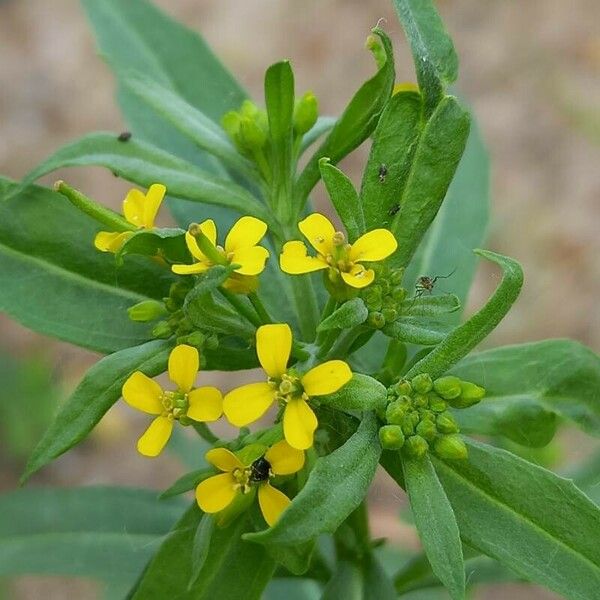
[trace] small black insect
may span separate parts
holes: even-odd
[[[422,276],[418,278],[415,286],[416,296],[418,297],[422,296],[426,292],[431,294],[437,281],[441,279],[445,279],[452,276],[456,270],[456,267],[452,272],[447,275],[443,276],[437,276],[433,277],[427,276]]]
[[[386,182],[385,181],[388,171],[387,167],[385,164],[381,164],[379,168],[378,175],[380,183]]]
[[[269,477],[271,465],[263,456],[252,463],[251,467],[250,480],[257,483],[267,481]]]
[[[400,204],[395,204],[389,209],[388,214],[389,216],[393,216],[397,214],[399,212],[400,208]]]
[[[126,142],[130,140],[132,136],[132,133],[128,131],[124,131],[118,135],[117,140],[120,142]]]

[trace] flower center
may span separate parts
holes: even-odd
[[[325,258],[331,268],[340,272],[350,272],[354,266],[354,264],[349,258],[349,254],[351,247],[347,242],[346,238],[343,232],[338,231],[333,235],[332,242],[332,252],[326,255]]]
[[[255,460],[249,467],[241,468],[236,468],[232,473],[234,481],[234,489],[244,494],[249,493],[253,485],[261,484],[267,482],[272,476],[271,465],[263,455]]]
[[[182,418],[186,417],[189,406],[189,402],[187,394],[185,394],[179,391],[175,392],[171,391],[164,391],[161,396],[161,402],[164,409],[162,415],[167,417],[171,420],[179,420]]]
[[[308,398],[305,393],[299,375],[291,369],[286,373],[281,376],[281,379],[268,379],[275,392],[276,399],[281,406],[293,399],[302,397],[307,400]]]

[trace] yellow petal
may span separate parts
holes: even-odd
[[[283,272],[290,274],[299,274],[308,273],[327,268],[329,264],[321,257],[315,257],[307,256],[307,249],[304,243],[300,241],[291,241],[284,244],[280,258],[280,267]]]
[[[164,410],[161,401],[161,397],[163,392],[159,384],[139,371],[135,371],[125,382],[122,389],[122,394],[125,401],[132,407],[149,414],[158,415]]]
[[[212,245],[216,246],[217,238],[217,232],[215,223],[212,219],[208,219],[198,225],[201,231],[208,239]]]
[[[310,448],[313,443],[313,436],[318,424],[317,418],[312,410],[303,399],[296,399],[288,402],[285,408],[283,422],[283,426],[285,439],[294,449],[303,450]]]
[[[187,416],[195,421],[202,422],[210,422],[219,419],[222,414],[223,398],[221,392],[216,387],[206,386],[195,389],[188,393],[189,407],[187,412]]]
[[[138,441],[137,446],[138,451],[143,455],[149,457],[153,457],[158,456],[165,446],[171,435],[173,427],[173,422],[168,418],[164,416],[157,416],[152,422],[146,431]]]
[[[120,232],[107,232],[101,231],[96,236],[94,240],[94,244],[97,249],[103,252],[111,252],[115,253],[120,250],[123,245],[134,233],[130,231]]]
[[[258,358],[262,367],[269,377],[274,378],[278,378],[286,372],[292,346],[292,331],[288,324],[267,324],[259,327],[256,332],[256,345]]]
[[[352,373],[346,362],[339,360],[331,360],[315,367],[303,376],[301,382],[307,395],[309,396],[319,396],[334,393],[344,385],[349,382],[352,377]]]
[[[375,278],[375,272],[371,269],[365,269],[361,264],[355,264],[352,268],[350,272],[341,272],[342,280],[348,285],[354,288],[361,289],[371,284]]]
[[[257,275],[264,270],[266,261],[269,256],[269,251],[261,246],[252,246],[254,247],[241,248],[237,249],[233,254],[230,260],[231,264],[239,264],[240,268],[236,269],[235,272],[242,275],[250,276]]]
[[[223,409],[226,417],[235,427],[241,427],[253,422],[260,418],[268,409],[275,399],[275,392],[272,386],[266,382],[248,384],[235,389],[226,394],[223,401]]]
[[[331,253],[333,247],[332,242],[335,231],[334,227],[327,217],[319,213],[312,213],[297,225],[299,229],[313,247],[322,255],[326,255]]]
[[[173,349],[169,355],[168,368],[169,378],[178,386],[179,390],[185,393],[190,391],[196,378],[199,368],[199,354],[197,349],[191,346],[184,344],[180,344]]]
[[[239,249],[244,248],[249,248],[257,245],[264,236],[267,230],[267,225],[262,221],[254,217],[248,216],[244,216],[239,219],[232,227],[227,236],[225,242],[225,249],[227,253],[234,252]]]
[[[190,265],[186,264],[175,264],[171,267],[173,272],[180,275],[198,274],[204,272],[211,267],[207,264],[202,262],[198,262]]]
[[[418,92],[419,90],[418,85],[412,82],[399,82],[394,85],[392,94],[394,95],[400,92],[411,91]]]
[[[266,453],[264,458],[270,463],[272,472],[276,475],[286,475],[295,473],[303,467],[305,460],[304,451],[292,448],[284,439],[271,447]]]
[[[351,247],[349,254],[350,260],[354,262],[361,261],[367,261],[371,262],[383,260],[395,252],[398,245],[394,236],[388,229],[376,229],[361,236]]]
[[[123,202],[123,213],[127,221],[137,227],[142,227],[144,223],[144,216],[145,194],[138,189],[132,188],[127,194]]]
[[[166,187],[161,184],[152,184],[146,193],[145,198],[143,216],[143,227],[150,229],[154,227],[154,220],[166,193]]]
[[[218,469],[225,472],[231,472],[238,468],[242,470],[245,466],[243,464],[235,454],[226,448],[214,448],[205,453],[205,458],[207,461]]]
[[[209,263],[207,257],[202,253],[194,236],[193,236],[189,231],[185,233],[185,239],[187,247],[191,255],[197,260],[202,263]]]
[[[256,291],[259,285],[259,280],[257,276],[245,276],[234,273],[223,283],[223,287],[227,290],[235,294],[247,294]]]
[[[238,492],[235,488],[235,482],[231,473],[223,473],[204,480],[197,486],[195,494],[197,502],[202,511],[206,513],[216,513],[226,508],[234,499]]]
[[[259,486],[258,497],[259,505],[264,518],[269,526],[273,526],[283,512],[291,502],[289,498],[280,491],[273,487],[269,483],[265,483]]]

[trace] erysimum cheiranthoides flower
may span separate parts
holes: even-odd
[[[146,194],[135,188],[130,190],[123,201],[123,214],[126,220],[133,226],[140,229],[152,229],[157,214],[166,192],[166,187],[161,184],[152,184]],[[101,231],[95,236],[94,244],[97,249],[104,252],[118,252],[123,245],[133,234],[132,230],[116,232]]]
[[[266,382],[251,383],[235,389],[226,394],[223,405],[225,416],[234,426],[241,427],[249,424],[260,418],[276,400],[283,410],[283,428],[285,440],[294,448],[302,450],[312,447],[314,432],[318,425],[317,417],[309,405],[310,398],[335,393],[352,378],[352,373],[346,362],[339,360],[330,360],[313,368],[303,375],[292,369],[287,368],[292,346],[292,333],[288,324],[268,324],[258,328],[256,334],[256,345],[259,362],[269,378]]]
[[[303,467],[305,458],[303,451],[292,448],[286,441],[282,440],[252,460],[244,460],[226,448],[215,448],[206,452],[205,459],[222,473],[203,480],[196,488],[196,497],[199,507],[206,513],[217,513],[225,509],[241,495],[254,494],[258,487],[258,499],[261,512],[269,526],[273,525],[290,502],[288,497],[270,484],[270,480],[277,476],[290,475],[297,472]]]
[[[333,224],[321,213],[313,213],[298,224],[298,228],[317,252],[316,256],[307,256],[307,246],[301,241],[290,241],[285,244],[280,259],[281,269],[288,274],[297,275],[329,268],[329,279],[334,284],[339,283],[340,276],[344,284],[353,288],[362,289],[372,283],[375,277],[374,271],[363,266],[362,262],[379,262],[393,254],[397,248],[397,242],[391,231],[384,229],[376,229],[366,233],[360,237],[352,244],[348,243],[344,234],[336,230]]]
[[[139,440],[137,446],[138,451],[143,455],[154,458],[161,452],[171,436],[174,420],[188,426],[192,421],[201,422],[217,421],[222,414],[222,394],[217,388],[209,386],[193,388],[199,368],[199,354],[197,349],[188,345],[180,344],[171,351],[168,362],[168,372],[170,380],[177,385],[177,391],[164,391],[158,383],[139,371],[135,371],[124,383],[122,393],[124,400],[132,407],[156,417]]]
[[[216,226],[213,220],[209,219],[200,224],[192,224],[185,236],[187,246],[190,253],[196,262],[192,264],[176,264],[172,266],[173,272],[182,275],[203,273],[216,264],[227,265],[231,264],[238,265],[231,277],[225,282],[224,287],[233,292],[246,293],[255,289],[257,285],[256,276],[264,270],[266,260],[269,256],[269,251],[258,244],[267,231],[267,224],[255,217],[244,216],[237,221],[226,236],[224,247],[217,245],[217,233]],[[204,235],[210,245],[201,249],[195,236],[199,232]]]

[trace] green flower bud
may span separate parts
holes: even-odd
[[[371,311],[379,311],[382,307],[382,301],[381,288],[377,286],[372,286],[366,290],[363,294],[363,299],[367,307]]]
[[[217,335],[215,334],[214,334],[207,337],[205,343],[205,348],[210,350],[214,350],[218,348],[219,344],[219,340]]]
[[[415,394],[413,397],[413,401],[415,406],[419,408],[427,408],[429,405],[429,401],[427,395],[423,394]]]
[[[397,287],[392,290],[392,297],[396,304],[400,304],[405,300],[406,296],[406,289],[402,287]]]
[[[394,389],[398,395],[402,395],[409,396],[412,394],[412,386],[410,382],[406,380],[402,379],[394,385]]]
[[[173,313],[178,311],[182,306],[181,302],[171,297],[169,297],[164,299],[164,307],[168,312]]]
[[[199,331],[194,331],[186,337],[185,343],[191,346],[201,349],[204,345],[206,341],[206,335]]]
[[[222,117],[221,121],[221,125],[227,134],[231,139],[236,140],[239,132],[241,119],[240,115],[235,111],[229,111]]]
[[[485,395],[485,389],[473,383],[469,382],[461,381],[461,393],[459,397],[451,400],[450,404],[457,408],[466,408],[478,403]]]
[[[387,296],[390,292],[391,288],[390,284],[388,280],[383,278],[379,280],[378,279],[378,283],[381,288],[382,296]]]
[[[386,323],[390,323],[394,322],[397,318],[398,316],[397,311],[393,308],[385,308],[382,310],[382,314],[386,322]]]
[[[396,286],[401,285],[404,274],[404,268],[395,268],[390,270],[389,280],[392,285]],[[399,288],[402,289],[404,288]]]
[[[419,435],[415,435],[408,438],[405,443],[404,447],[404,451],[410,456],[414,457],[419,458],[423,457],[427,452],[429,448],[429,444],[424,438]]]
[[[429,408],[435,413],[442,413],[448,409],[448,403],[442,399],[436,396],[434,397],[429,396]]]
[[[437,416],[435,421],[437,428],[440,433],[448,434],[457,433],[459,432],[459,427],[451,413],[446,411]]]
[[[435,438],[437,434],[437,430],[436,426],[432,421],[428,420],[421,420],[417,426],[415,431],[419,436],[423,437],[426,441],[431,441]]]
[[[245,150],[254,151],[262,149],[266,142],[267,138],[267,134],[258,124],[255,120],[249,118],[245,118],[240,121],[239,136],[240,143]]]
[[[165,339],[169,338],[173,334],[173,330],[167,321],[160,321],[152,330],[152,335],[154,338]]]
[[[166,313],[165,304],[154,300],[146,300],[148,301],[143,301],[127,309],[127,312],[130,320],[138,322],[146,322],[154,320]]]
[[[396,400],[388,404],[385,413],[385,419],[388,424],[401,425],[406,414],[407,410],[406,404],[399,400]]]
[[[414,434],[416,424],[410,414],[406,414],[402,419],[402,423],[400,425],[404,434],[408,436]]]
[[[385,319],[382,313],[377,312],[370,313],[367,321],[370,326],[376,329],[381,329],[385,324]]]
[[[381,445],[384,449],[393,450],[399,450],[405,444],[405,437],[401,428],[397,425],[386,425],[379,429],[379,437]]]
[[[461,381],[458,377],[452,376],[445,376],[435,380],[433,387],[436,393],[444,399],[449,400],[456,398],[460,395],[462,390],[461,385]]]
[[[390,309],[394,309],[395,311],[396,305],[396,304],[394,300],[390,295],[386,295],[383,299],[382,302],[382,306],[385,308]]]
[[[259,116],[261,111],[255,103],[247,99],[242,102],[239,113],[243,117],[248,118],[252,120],[256,120]]]
[[[426,394],[431,391],[433,387],[433,383],[431,378],[429,374],[423,373],[413,378],[411,382],[413,389],[417,392],[421,394]]]
[[[185,299],[187,295],[191,288],[187,280],[185,281],[181,281],[171,284],[169,291],[169,297],[182,303]]]
[[[434,450],[437,455],[442,458],[455,460],[462,459],[466,459],[468,455],[468,451],[466,446],[460,435],[455,434],[451,435],[444,435],[437,438],[434,443]]]
[[[380,69],[385,65],[387,58],[385,51],[379,39],[376,35],[372,34],[368,36],[365,44],[366,48],[370,50],[375,60],[378,69]]]
[[[295,106],[293,118],[294,130],[299,135],[303,135],[309,131],[316,123],[318,115],[318,103],[317,99],[311,91],[305,93]]]

